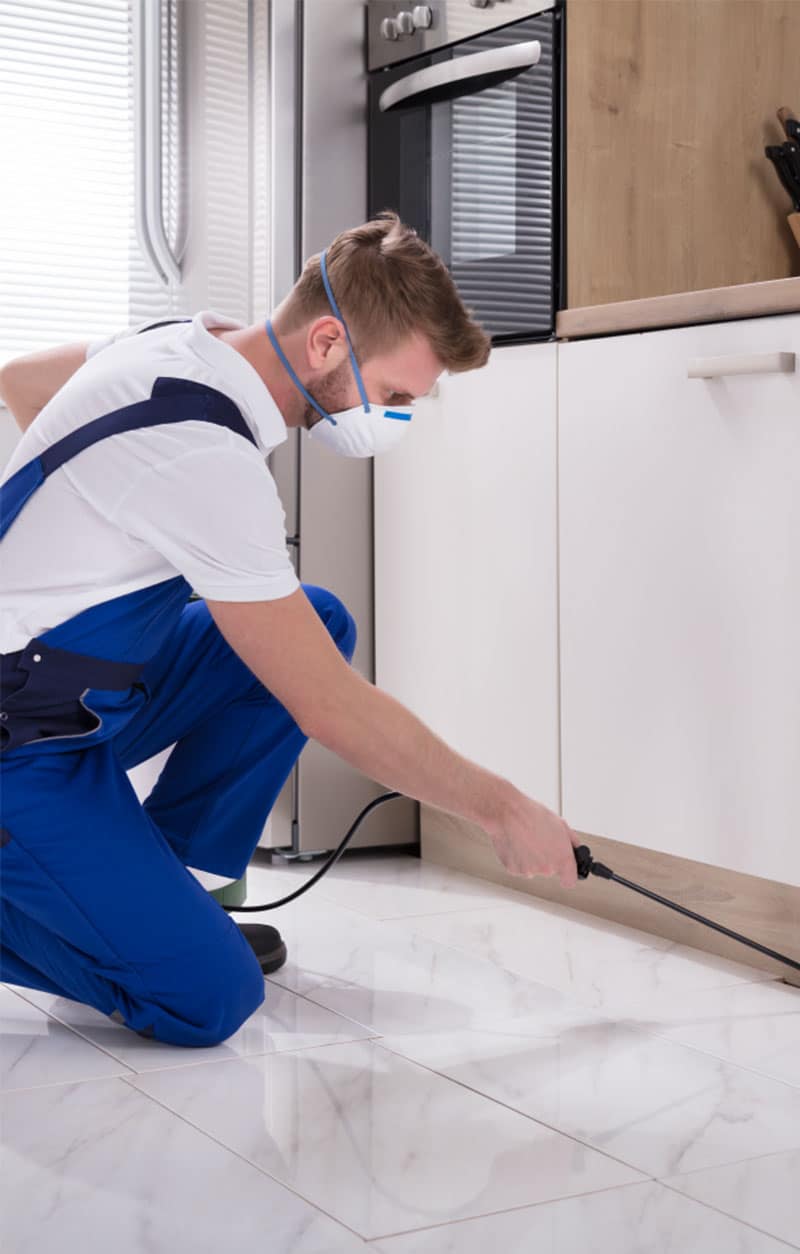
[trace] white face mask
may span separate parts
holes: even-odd
[[[397,444],[407,430],[412,416],[412,408],[408,405],[389,408],[370,405],[366,413],[362,405],[336,413],[315,423],[308,433],[310,438],[338,453],[352,457],[368,457],[385,451]]]
[[[266,330],[275,351],[294,383],[321,418],[308,432],[309,436],[335,452],[352,457],[368,457],[393,447],[408,430],[413,411],[411,405],[400,405],[395,407],[379,406],[369,402],[355,356],[347,327],[335,301],[328,279],[325,260],[325,250],[320,257],[321,271],[326,292],[334,314],[344,326],[352,366],[362,403],[347,410],[328,415],[302,384],[280,346],[269,319],[266,322]]]

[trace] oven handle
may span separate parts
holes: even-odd
[[[473,91],[496,85],[537,64],[541,55],[541,43],[537,39],[475,53],[464,57],[442,62],[410,74],[385,89],[379,97],[379,109],[384,112],[402,103],[431,103],[449,100]],[[486,80],[477,85],[476,80]]]

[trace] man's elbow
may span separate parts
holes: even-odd
[[[85,363],[88,344],[81,342],[35,352],[11,359],[0,370],[0,394],[19,422],[28,425],[78,369]]]
[[[26,397],[15,362],[13,360],[0,368],[0,401],[8,409],[23,432],[29,427],[39,412],[39,406],[31,404],[30,399]]]
[[[11,399],[13,388],[10,366],[14,363],[10,362],[0,367],[0,401],[10,409],[12,409]]]

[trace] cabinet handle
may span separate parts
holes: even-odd
[[[690,359],[688,367],[688,378],[713,378],[728,375],[775,373],[794,373],[796,368],[796,355],[793,351],[761,354],[747,354],[739,356],[721,356]]]

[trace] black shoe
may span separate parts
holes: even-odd
[[[285,963],[287,956],[287,949],[277,929],[269,925],[253,923],[237,923],[238,928],[243,934],[253,950],[264,973],[268,974],[277,970]]]

